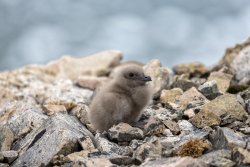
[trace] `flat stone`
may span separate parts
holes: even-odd
[[[58,77],[63,77],[68,78],[72,80],[77,80],[79,76],[89,75],[94,76],[103,76],[109,73],[112,68],[120,64],[120,60],[122,59],[122,55],[120,51],[110,50],[111,51],[106,51],[94,54],[94,55],[84,57],[80,58],[76,58],[68,56],[65,56],[58,60],[53,61],[51,62],[46,66],[46,70],[51,72],[52,73],[57,74]]]
[[[205,66],[204,64],[197,62],[193,62],[195,63],[179,64],[174,66],[173,69],[174,73],[178,75],[184,74],[188,74],[192,76],[200,76],[206,73],[208,70]]]
[[[143,131],[141,129],[133,127],[128,124],[124,123],[119,123],[118,125],[111,127],[108,131],[108,135],[109,139],[120,142],[129,142],[134,139],[143,139]]]
[[[106,77],[102,77],[90,76],[80,76],[77,80],[77,85],[83,88],[87,89],[94,90],[102,86],[103,84],[107,83],[110,79]]]
[[[198,87],[198,90],[207,98],[211,100],[214,99],[220,95],[222,95],[222,93],[220,93],[216,82],[215,80],[211,80],[213,81],[208,81],[203,84],[202,85]]]
[[[190,119],[195,116],[195,110],[193,108],[189,108],[191,109],[188,109],[183,112],[183,116],[188,117],[186,118]]]
[[[82,158],[81,160],[70,163],[62,166],[63,167],[96,167],[100,166],[111,167],[115,167],[115,165],[111,163],[109,159],[105,158],[84,158],[84,159]]]
[[[177,122],[182,132],[186,132],[187,133],[194,131],[195,128],[189,121],[185,120],[180,120]]]
[[[18,156],[18,152],[13,150],[8,150],[10,151],[2,151],[2,154],[4,158],[7,162],[7,163],[11,164]]]
[[[77,140],[85,136],[89,136],[93,138],[92,134],[74,117],[65,114],[57,113],[49,118],[42,124],[40,128],[34,130],[28,134],[25,138],[18,142],[12,147],[19,152],[19,156],[17,160],[12,164],[13,167],[17,167],[25,165],[30,166],[41,166],[43,163],[45,166],[49,164],[55,155],[62,154],[66,155],[78,150],[79,145]]]
[[[95,150],[95,148],[94,144],[92,140],[89,136],[85,136],[79,139],[78,140],[78,141],[80,144],[83,150],[86,150],[91,151]]]
[[[0,151],[6,151],[10,150],[12,143],[14,139],[14,135],[11,129],[7,126],[2,126],[4,127],[0,127]]]
[[[153,90],[154,98],[156,98],[160,96],[161,91],[167,87],[170,81],[171,73],[170,75],[170,70],[162,66],[159,60],[155,59],[154,59],[150,61],[144,66],[144,70],[145,74],[150,76],[152,80],[150,83],[150,86],[151,84]]]
[[[240,147],[245,148],[247,144],[242,135],[241,135],[226,127],[220,128],[221,127],[217,127],[215,131],[211,134],[210,135],[210,140],[212,143],[214,148],[219,149],[232,149],[236,147]]]
[[[205,164],[205,163],[191,157],[171,157],[171,158],[153,159],[147,159],[142,165],[141,163],[141,167],[152,167],[150,166],[159,167],[163,167],[167,165],[169,167],[202,167],[209,167],[209,165]]]
[[[243,120],[245,116],[247,113],[234,96],[230,95],[222,95],[211,101],[203,106],[200,112],[194,116],[191,120],[192,123],[199,128],[202,128],[206,126],[220,125],[224,125],[232,122],[238,120]]]
[[[179,99],[177,98],[183,94],[183,93],[182,89],[178,88],[172,88],[174,89],[166,90],[167,89],[162,90],[160,97],[161,104],[162,103],[167,103],[171,102],[172,103],[176,103],[176,100]]]
[[[225,167],[233,167],[235,164],[236,163],[232,161],[231,158],[232,151],[223,149],[222,150],[218,150],[210,152],[206,154],[205,154],[198,158],[201,162],[202,161],[208,165],[212,166]]]
[[[126,165],[126,166],[128,165],[132,165],[134,163],[134,159],[132,157],[128,156],[117,156],[109,158],[110,162],[114,164],[122,166],[120,165]]]
[[[203,105],[208,102],[209,102],[204,95],[203,95],[194,87],[191,88],[185,92],[180,96],[178,100],[178,104],[180,104],[184,109],[187,108],[193,108]]]
[[[236,148],[233,150],[233,154],[232,158],[238,163],[236,164],[246,164],[250,165],[250,152],[248,150],[238,147],[240,148]]]

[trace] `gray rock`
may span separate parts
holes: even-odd
[[[218,71],[210,73],[210,77],[209,75],[208,81],[216,81],[217,85],[218,88],[220,92],[225,93],[228,89],[230,85],[230,83],[233,77],[233,75],[225,73],[222,71]]]
[[[141,140],[137,140],[135,139],[131,141],[129,145],[133,150],[134,150],[141,145],[145,143],[145,141]]]
[[[212,166],[221,167],[233,167],[235,164],[236,163],[232,161],[231,158],[232,151],[223,149],[221,150],[219,150],[213,151],[209,153],[205,154],[198,158],[201,162],[202,161],[208,165]]]
[[[186,120],[180,120],[179,119],[178,124],[181,130],[181,132],[186,134],[191,132],[194,131],[195,127],[188,121]]]
[[[83,158],[85,159],[81,159],[81,160],[69,163],[67,163],[61,166],[62,167],[96,167],[100,166],[111,167],[117,167],[117,165],[112,164],[109,159],[105,158]]]
[[[162,146],[159,139],[155,137],[150,137],[147,142],[139,146],[135,151],[133,155],[133,157],[136,161],[137,163],[141,163],[147,158],[157,158],[161,157],[162,151]]]
[[[7,123],[12,130],[12,131],[14,134],[14,139],[18,139],[24,136],[34,129],[35,129],[41,126],[48,117],[42,113],[42,111],[40,108],[33,106],[26,105],[24,102],[20,102],[22,106],[21,107],[17,106],[18,107],[16,111],[9,119]]]
[[[167,120],[163,121],[164,125],[175,135],[179,134],[181,129],[180,129],[179,125],[175,122],[170,120]]]
[[[85,136],[89,136],[93,138],[92,134],[74,117],[59,113],[58,113],[47,119],[41,127],[31,132],[23,139],[12,147],[19,152],[19,158],[14,162],[12,166],[16,167],[25,165],[30,166],[35,166],[48,165],[54,156],[58,154],[62,154],[66,155],[75,151],[79,148],[78,139],[79,139]]]
[[[5,161],[7,161],[7,163],[11,164],[18,156],[18,152],[13,150],[9,150],[11,151],[3,151],[2,154],[4,158]]]
[[[120,142],[129,142],[134,139],[143,139],[143,131],[141,129],[133,127],[128,124],[124,123],[119,123],[118,125],[111,127],[108,131],[108,135],[109,139]]]
[[[0,127],[0,151],[6,151],[10,150],[12,143],[14,139],[14,135],[11,129],[7,126],[2,126],[4,127]]]
[[[215,131],[209,136],[210,140],[212,143],[214,148],[219,149],[232,149],[236,147],[240,147],[245,148],[247,144],[242,135],[241,135],[226,127],[220,128],[221,127],[217,127]]]
[[[207,98],[211,100],[214,99],[220,95],[221,95],[223,94],[219,92],[216,81],[214,80],[210,81],[205,82],[203,85],[202,85],[198,87],[198,90]]]
[[[192,76],[200,76],[208,71],[208,70],[205,66],[204,64],[197,62],[195,62],[193,63],[179,64],[174,66],[173,69],[174,73],[178,75],[184,74],[188,74]]]
[[[209,165],[205,164],[205,163],[191,157],[174,157],[170,158],[154,159],[147,159],[142,165],[141,163],[141,167],[152,167],[150,166],[158,167],[162,167],[166,166],[171,167],[204,167],[209,167]]]
[[[171,74],[170,70],[162,66],[159,60],[155,59],[147,63],[144,67],[145,74],[150,76],[152,78],[152,82],[149,83],[153,86],[152,87],[154,96],[154,98],[156,98],[160,96],[161,89],[162,90],[168,86],[170,81]]]
[[[132,157],[128,156],[117,156],[109,158],[110,162],[117,165],[121,166],[122,165],[126,165],[124,166],[130,165],[134,163],[134,159]]]
[[[131,155],[132,153],[132,149],[129,147],[128,146],[122,147],[115,143],[109,141],[103,134],[97,133],[95,136],[95,142],[98,150],[102,153],[106,153],[112,155],[125,155],[123,156]]]

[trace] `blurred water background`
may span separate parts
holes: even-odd
[[[207,1],[203,0],[135,0],[131,1],[125,0],[33,0],[29,1],[25,0],[0,0],[0,70],[12,69],[26,64],[37,63],[44,63],[57,58],[64,54],[68,54],[76,56],[88,55],[102,50],[115,49],[121,50],[124,54],[124,60],[137,60],[142,62],[146,62],[151,59],[156,58],[160,59],[164,65],[171,67],[175,64],[186,62],[199,61],[211,66],[220,59],[226,48],[244,40],[250,35],[250,1],[244,0],[211,0]]]

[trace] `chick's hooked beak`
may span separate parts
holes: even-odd
[[[144,76],[139,78],[141,79],[139,80],[146,81],[144,82],[152,81],[151,77],[149,76]]]

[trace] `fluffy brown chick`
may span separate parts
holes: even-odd
[[[116,72],[112,81],[103,87],[96,95],[93,99],[90,107],[90,111],[88,115],[89,120],[96,130],[104,131],[105,130],[107,131],[110,127],[121,122],[129,123],[130,124],[134,122],[138,121],[143,110],[148,104],[152,98],[152,94],[149,86],[146,82],[151,81],[151,77],[145,75],[141,66],[136,65],[125,65],[120,68]]]

